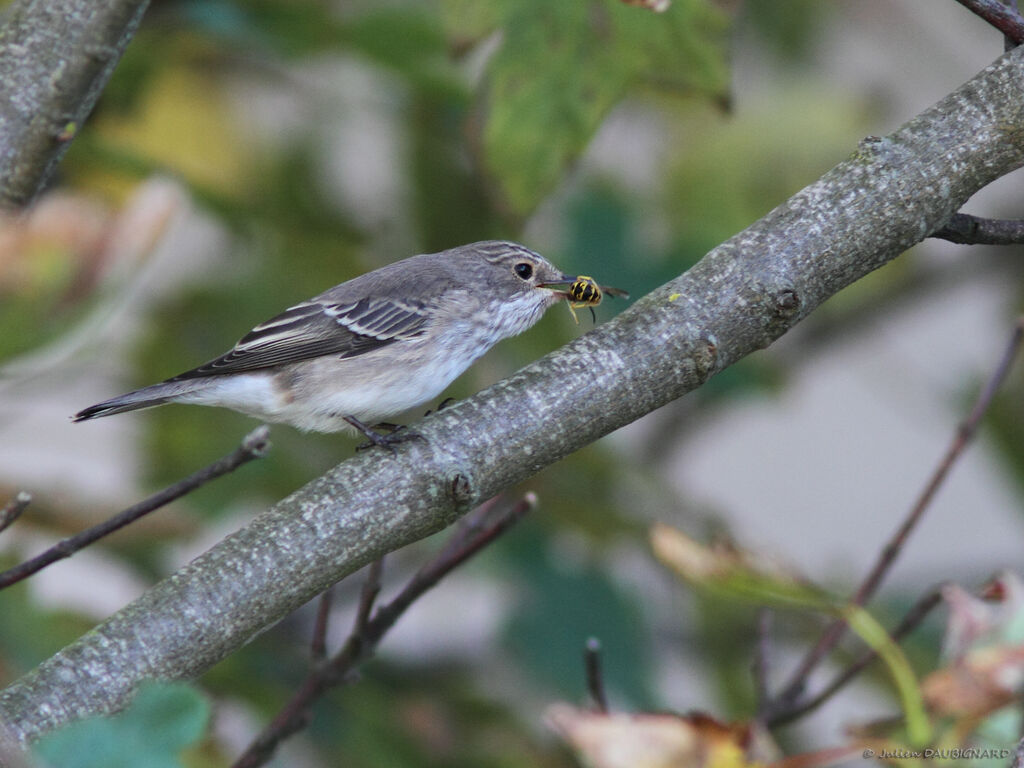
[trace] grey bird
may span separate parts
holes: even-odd
[[[177,376],[85,408],[72,418],[76,422],[172,402],[226,407],[269,422],[288,423],[302,430],[332,432],[354,427],[378,443],[383,436],[366,427],[437,397],[457,376],[500,340],[521,333],[537,322],[547,308],[571,296],[566,289],[578,278],[564,274],[537,253],[513,242],[485,241],[401,260],[343,283],[256,326],[225,354]]]

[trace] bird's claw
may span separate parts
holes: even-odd
[[[371,427],[352,416],[346,416],[344,420],[367,438],[367,442],[356,446],[356,451],[362,451],[377,446],[383,447],[389,450],[393,455],[397,455],[396,444],[413,440],[427,441],[421,434],[405,426],[388,423],[381,423]],[[381,428],[387,429],[387,434],[376,431]]]

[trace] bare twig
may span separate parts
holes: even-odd
[[[1005,37],[1017,44],[1024,42],[1024,20],[1015,8],[1007,6],[997,0],[956,0],[964,6],[1003,33]]]
[[[32,498],[31,494],[25,491],[20,491],[0,509],[0,533],[17,520],[31,502]]]
[[[432,587],[449,572],[474,555],[516,523],[536,504],[535,494],[527,493],[522,500],[510,509],[501,513],[497,519],[478,530],[478,525],[471,522],[456,536],[457,546],[447,546],[430,562],[419,571],[396,598],[376,612],[371,623],[374,629],[375,641],[386,632],[415,599]],[[480,516],[486,520],[496,503],[492,500],[481,505],[484,514]]]
[[[775,710],[765,722],[770,727],[776,727],[793,721],[822,705],[826,701],[852,680],[878,657],[876,649],[868,649],[857,659],[835,677],[822,691],[790,708],[783,710]],[[942,585],[927,592],[907,613],[896,628],[890,634],[892,641],[897,642],[916,628],[942,600]]]
[[[966,420],[960,424],[950,445],[904,521],[882,551],[872,569],[851,598],[850,603],[855,606],[862,606],[871,598],[895,561],[906,541],[928,507],[958,459],[975,435],[982,419],[1016,359],[1024,334],[1024,316],[1018,320],[998,366],[975,402]],[[826,628],[818,642],[808,653],[796,670],[788,684],[774,701],[769,711],[788,711],[794,707],[802,695],[810,673],[836,646],[847,629],[845,619],[837,619]]]
[[[1017,46],[1019,44],[1008,35],[1004,35],[1004,52],[1008,52]],[[1004,5],[1005,5],[1014,12],[1019,13],[1019,9],[1017,0],[1003,0]]]
[[[447,541],[437,557],[441,557],[461,549],[482,530],[494,510],[502,499],[501,495],[496,495],[483,502],[470,514],[460,520],[457,524],[454,533]]]
[[[318,598],[317,614],[314,626],[313,637],[311,643],[311,657],[314,663],[321,663],[326,657],[326,638],[328,627],[329,616],[332,600],[333,587],[329,587]]]
[[[268,429],[264,424],[249,433],[235,451],[173,485],[126,509],[103,522],[73,536],[64,539],[39,555],[12,568],[0,573],[0,590],[22,580],[57,561],[68,557],[86,546],[185,495],[210,481],[234,470],[253,459],[261,457],[269,450]]]
[[[596,637],[589,637],[584,648],[584,661],[587,689],[596,710],[602,713],[607,713],[609,709],[604,685],[601,661],[601,643]]]
[[[945,225],[930,236],[958,244],[1015,245],[1024,243],[1024,220],[1007,220],[989,219],[961,213],[956,213]]]
[[[255,768],[266,763],[283,740],[300,730],[308,722],[310,706],[325,692],[352,679],[352,672],[357,665],[370,657],[384,635],[411,604],[455,568],[474,555],[507,530],[535,505],[536,497],[528,493],[520,502],[501,514],[491,523],[481,526],[480,521],[488,517],[496,503],[493,499],[481,505],[471,516],[475,521],[463,526],[437,556],[421,568],[391,602],[379,608],[369,617],[378,590],[382,559],[371,565],[362,593],[353,630],[341,650],[309,675],[295,694],[236,761],[231,768]]]
[[[752,664],[752,675],[754,682],[758,713],[762,711],[768,704],[770,699],[768,675],[768,668],[769,646],[773,614],[769,609],[763,608],[757,613],[756,642]]]
[[[360,595],[360,599],[352,631],[354,635],[361,637],[365,635],[367,625],[374,605],[381,588],[381,580],[384,558],[382,557],[371,563],[367,570],[367,574]]]

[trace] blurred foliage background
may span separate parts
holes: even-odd
[[[615,0],[377,0],[157,0],[61,167],[59,177],[28,223],[5,221],[0,236],[0,362],[5,362],[4,440],[20,452],[0,454],[2,488],[13,490],[35,478],[33,516],[3,557],[12,563],[39,544],[193,471],[234,448],[253,422],[228,411],[174,406],[72,429],[65,417],[90,402],[176,374],[221,353],[255,323],[338,282],[401,257],[491,237],[521,240],[562,266],[641,295],[675,275],[845,157],[863,134],[890,129],[916,111],[834,85],[816,69],[829,36],[851,24],[866,36],[894,12],[888,3],[675,0],[663,15]],[[583,701],[582,649],[587,636],[600,637],[614,703],[628,709],[700,707],[726,719],[751,717],[754,609],[688,593],[650,558],[646,531],[652,520],[671,519],[702,539],[726,532],[721,509],[675,483],[678,446],[736,404],[782,398],[791,383],[794,348],[750,358],[629,433],[589,447],[523,485],[540,497],[540,510],[417,606],[358,681],[321,701],[309,731],[284,750],[279,766],[571,766],[575,761],[543,728],[541,712],[553,700]],[[16,587],[0,597],[8,621],[0,622],[0,675],[8,682],[76,637],[119,603],[95,607],[61,596],[61,583],[79,579],[85,591],[130,594],[352,453],[354,440],[274,428],[272,455],[187,497],[170,514],[113,538],[91,562],[94,570]],[[155,761],[189,743],[184,765],[223,765],[287,698],[307,671],[311,612],[304,609],[213,669],[192,689],[153,693],[131,717],[165,722],[166,741],[130,742],[113,726],[100,737],[139,765],[150,748]],[[922,272],[918,262],[902,259],[831,301],[801,331],[805,350],[826,350],[925,290],[942,291],[961,271]],[[499,346],[450,389],[463,398],[587,330],[554,310],[533,331]],[[1023,478],[1019,380],[1000,402],[999,459],[1008,476]],[[431,540],[389,558],[385,584],[393,588],[439,545]],[[760,66],[790,85],[763,97],[731,76],[737,58],[749,74]],[[358,585],[341,586],[333,638],[347,631]],[[1005,277],[1016,269],[1008,257],[977,255],[971,271]],[[788,641],[806,640],[818,620],[790,615],[777,630]],[[918,595],[915,581],[887,596],[878,617],[894,615]],[[917,664],[935,664],[938,630],[934,627],[909,651]],[[856,574],[839,564],[813,577],[842,591]],[[950,400],[961,406],[979,374],[967,368]],[[597,309],[599,323],[627,305],[610,299]],[[995,43],[963,71],[970,74],[998,53]],[[54,764],[71,765],[61,744],[49,744]],[[882,703],[893,700],[879,678],[868,685]],[[888,527],[857,543],[870,554]],[[808,736],[796,730],[782,737],[799,747]],[[213,728],[196,729],[214,702]],[[22,432],[28,410],[44,415]],[[765,453],[785,450],[767,434]],[[938,83],[935,99],[960,82]],[[815,546],[795,532],[796,549]]]

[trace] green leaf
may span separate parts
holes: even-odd
[[[887,668],[901,701],[909,740],[916,748],[931,742],[932,734],[919,683],[903,651],[876,619],[862,607],[850,604],[842,607],[838,611],[847,622],[851,630],[876,652]]]
[[[533,208],[558,180],[569,163],[580,154],[610,109],[637,86],[652,85],[677,93],[723,94],[726,88],[725,43],[727,20],[723,13],[701,0],[676,1],[667,13],[655,14],[611,0],[552,3],[548,0],[496,0],[485,13],[469,0],[445,0],[444,7],[452,32],[468,29],[470,35],[500,28],[501,46],[489,61],[481,94],[478,144],[484,167],[495,180],[504,202],[514,213],[523,214]]]
[[[210,715],[210,705],[200,693],[184,683],[151,683],[141,687],[137,696],[127,709],[114,716],[88,719],[71,725],[43,738],[35,748],[36,755],[49,764],[61,768],[179,768],[182,764],[179,755],[183,749],[203,737]]]

